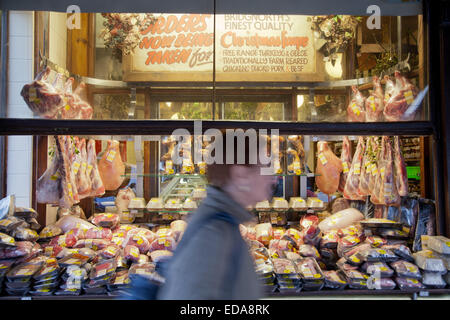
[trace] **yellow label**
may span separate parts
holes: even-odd
[[[327,164],[327,160],[324,154],[323,153],[319,153],[318,156],[319,160],[321,161],[322,165],[326,165]]]
[[[379,253],[384,255],[385,253],[386,255],[386,251],[382,249],[379,249],[378,251]]]
[[[158,244],[160,244],[160,245],[164,244],[165,240],[164,238],[160,238],[159,240],[158,238]]]
[[[413,94],[411,90],[404,92],[404,96],[408,105],[410,105],[414,100]]]
[[[87,175],[90,175],[92,171],[93,167],[93,166],[89,164],[87,167]]]
[[[138,249],[134,247],[134,248],[131,249],[130,253],[133,257],[138,258],[139,258],[139,250],[136,250]]]
[[[414,279],[408,279],[409,281],[410,282],[414,284],[418,284],[418,280]]]
[[[170,247],[171,245],[171,244],[169,240],[166,240],[164,244],[166,248],[167,247]]]
[[[378,173],[377,166],[375,163],[373,163],[370,168],[370,170],[373,176],[374,176]]]
[[[59,176],[59,175],[60,174],[56,173],[49,178],[54,181],[58,180]]]
[[[80,163],[78,162],[74,162],[73,165],[73,173],[76,175],[78,172],[80,167]]]
[[[366,161],[364,165],[366,170],[367,170],[370,165],[370,161],[366,160]]]
[[[355,115],[359,116],[361,111],[360,110],[358,106],[357,107],[356,103],[354,103],[351,105],[351,109]]]
[[[344,173],[348,173],[349,171],[348,163],[346,162],[342,162],[343,172]]]
[[[356,257],[352,256],[351,258],[351,262],[352,261],[356,263],[359,263],[360,261],[360,259]]]
[[[106,158],[107,161],[112,162],[114,159],[116,155],[116,151],[114,150],[110,150],[108,153],[107,157]]]
[[[316,278],[321,278],[321,275],[317,273],[313,275],[315,279]]]
[[[29,97],[31,101],[35,100],[37,96],[37,91],[35,87],[34,86],[30,86],[29,89]]]
[[[450,241],[448,241],[445,243],[447,247],[450,247]]]
[[[72,186],[70,183],[67,183],[68,192],[70,197],[73,199]]]
[[[275,174],[280,174],[282,173],[281,164],[280,166],[280,161],[278,160],[277,159],[274,163],[274,170]]]
[[[139,245],[141,245],[143,243],[143,239],[139,237],[137,241],[135,242]]]
[[[85,162],[84,161],[81,165],[82,171],[85,171],[87,166],[87,163]]]
[[[69,111],[71,107],[70,106],[68,103],[67,105],[64,106],[66,107],[64,107],[66,111]]]
[[[359,174],[360,174],[361,165],[360,163],[356,163],[354,167],[354,174],[358,175]]]
[[[383,271],[387,271],[387,268],[383,266],[384,267],[380,267],[380,270]]]

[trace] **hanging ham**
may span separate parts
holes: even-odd
[[[356,86],[352,86],[353,95],[347,108],[347,114],[349,123],[350,122],[364,122],[366,118],[365,103],[365,98],[357,88]]]
[[[91,189],[90,196],[102,196],[105,192],[105,188],[98,169],[97,160],[97,155],[95,147],[95,140],[90,139],[87,144],[87,174],[91,181]]]
[[[392,146],[390,142],[389,137],[383,137],[385,145],[385,161],[384,170],[381,175],[380,188],[380,192],[378,197],[384,205],[391,206],[400,206],[400,197],[397,190],[397,186],[395,178],[393,159],[392,155],[393,153]]]
[[[340,178],[340,175],[342,171],[342,163],[340,159],[329,149],[327,142],[323,141],[318,141],[318,156],[316,168],[318,176],[315,177],[315,181],[319,189],[324,193],[329,195],[334,193],[338,190]]]
[[[359,181],[361,172],[362,160],[364,152],[364,138],[359,136],[357,147],[353,159],[351,167],[349,172],[344,190],[344,198],[351,200],[364,200],[358,193]]]
[[[386,103],[383,113],[387,121],[404,121],[413,120],[415,113],[413,113],[407,120],[403,116],[406,111],[413,102],[416,97],[418,93],[417,87],[410,83],[400,72],[396,71],[395,74],[396,82],[394,88],[391,93],[391,97],[389,99]]]
[[[344,192],[345,185],[351,165],[352,161],[352,145],[350,141],[346,135],[343,139],[341,156],[342,168],[343,169],[340,178],[339,186],[339,190],[340,192]]]
[[[394,139],[394,158],[395,174],[395,178],[399,195],[402,196],[408,196],[408,180],[405,161],[402,154],[400,143],[400,139],[397,135]]]
[[[366,141],[365,150],[362,161],[361,166],[361,172],[359,181],[358,192],[359,196],[364,197],[369,195],[370,194],[369,187],[370,173],[371,159],[372,154],[371,143],[371,138],[367,138]]]
[[[74,170],[78,192],[80,199],[82,199],[89,196],[91,192],[92,183],[87,173],[87,162],[86,139],[79,139],[78,137],[74,137],[75,145],[78,151],[76,158],[76,163],[73,163],[72,168]]]
[[[124,180],[125,166],[121,158],[119,148],[119,142],[115,140],[108,140],[107,144],[107,148],[102,157],[99,161],[98,166],[100,174],[101,179],[106,190],[114,190],[118,189]]]
[[[373,85],[374,85],[372,94],[366,99],[365,104],[366,118],[366,122],[374,122],[381,121],[383,115],[384,103],[383,91],[381,85],[379,77],[375,76],[373,78]]]

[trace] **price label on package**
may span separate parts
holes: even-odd
[[[116,155],[116,151],[114,150],[110,150],[107,155],[106,160],[110,162],[112,162],[114,159]]]
[[[318,156],[319,160],[321,161],[322,165],[326,165],[327,164],[327,160],[324,154],[323,153],[319,153]]]
[[[349,171],[348,163],[346,162],[342,162],[343,172],[344,173],[348,173]]]

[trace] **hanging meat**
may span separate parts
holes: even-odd
[[[95,140],[90,139],[87,144],[87,167],[86,172],[91,182],[91,191],[90,196],[102,196],[105,192],[105,188],[98,169],[97,160],[97,155],[95,147]]]
[[[353,95],[347,108],[348,121],[351,122],[364,122],[366,118],[365,103],[365,98],[357,88],[356,86],[352,86]]]
[[[373,91],[370,96],[366,99],[365,104],[366,118],[366,122],[374,122],[381,121],[383,115],[384,103],[383,91],[381,85],[379,77],[375,76],[373,78]]]
[[[78,107],[79,113],[77,118],[80,119],[92,119],[93,113],[94,111],[91,105],[88,103],[86,85],[83,81],[78,86],[74,92],[74,96],[75,96],[77,100],[76,100]]]
[[[38,179],[36,191],[37,201],[40,203],[56,204],[63,208],[69,208],[79,201],[75,196],[76,187],[70,177],[71,170],[69,157],[69,153],[67,140],[71,140],[66,136],[55,136],[56,149],[54,157],[49,167],[39,179]]]
[[[385,75],[384,78],[385,83],[384,96],[383,103],[384,101],[384,106],[385,106],[392,96],[394,92],[395,88],[395,84],[393,80],[387,75]]]
[[[400,197],[397,190],[397,184],[395,178],[393,159],[393,153],[392,146],[390,142],[389,137],[383,137],[385,145],[385,158],[384,170],[381,176],[380,188],[380,192],[378,197],[384,205],[391,206],[396,206],[400,205]]]
[[[86,140],[75,137],[75,145],[78,151],[76,155],[76,162],[74,162],[72,166],[75,175],[78,192],[80,199],[86,198],[90,195],[92,186],[91,180],[87,174],[87,161]]]
[[[51,119],[56,117],[59,109],[63,102],[61,95],[47,80],[50,73],[50,69],[48,67],[38,74],[33,82],[24,86],[21,91],[21,95],[30,109],[36,114],[42,117]]]
[[[364,138],[359,136],[357,147],[355,153],[353,157],[352,163],[347,179],[344,190],[344,198],[351,200],[364,200],[358,193],[359,181],[361,172],[362,160],[365,148],[364,143]]]
[[[408,180],[405,161],[402,154],[400,142],[400,138],[396,135],[394,138],[394,157],[395,177],[396,183],[399,195],[402,196],[408,196]]]
[[[74,78],[70,77],[66,82],[62,93],[63,101],[64,101],[63,106],[61,109],[61,118],[64,119],[78,119],[78,116],[80,112],[79,107],[77,101],[77,97],[73,94],[72,89]]]
[[[373,136],[370,140],[370,144],[371,154],[369,161],[370,161],[369,174],[369,178],[368,187],[369,195],[372,195],[373,193],[374,188],[378,171],[378,159],[379,153],[378,142],[378,138]]]
[[[419,90],[412,84],[399,72],[395,70],[395,74],[396,82],[394,88],[392,91],[391,96],[385,105],[383,113],[386,120],[391,121],[404,121],[413,120],[415,113],[412,113],[406,120],[403,116],[409,107],[413,102],[417,95]]]
[[[132,199],[136,197],[136,196],[132,189],[128,187],[125,188],[120,190],[119,191],[115,200],[115,205],[117,208],[118,213],[120,214],[124,211],[127,211],[130,203]]]
[[[370,201],[374,204],[378,205],[382,205],[383,203],[381,198],[379,198],[381,185],[381,181],[384,176],[385,168],[385,138],[388,138],[386,137],[382,137],[381,140],[379,147],[378,145],[377,162],[377,170],[376,174],[374,178],[373,188],[370,189],[371,193]]]
[[[338,190],[340,178],[340,175],[342,171],[342,163],[340,159],[330,150],[328,145],[326,141],[318,141],[318,156],[316,168],[316,173],[319,175],[315,177],[315,181],[319,189],[324,193],[329,195],[334,193]]]
[[[80,201],[79,200],[78,188],[74,171],[73,172],[74,164],[75,160],[76,162],[76,157],[79,152],[76,148],[74,138],[70,136],[62,136],[63,141],[64,139],[65,147],[65,151],[64,151],[68,158],[68,170],[69,168],[68,178],[72,187],[73,197],[76,202]]]
[[[350,141],[346,135],[343,139],[341,156],[342,168],[343,169],[340,177],[339,188],[338,188],[340,192],[344,192],[344,190],[349,171],[351,166],[352,160],[352,145]]]
[[[358,194],[362,197],[368,196],[370,193],[369,187],[370,173],[371,160],[372,154],[371,142],[371,138],[367,138],[366,141],[365,150],[362,161],[361,166],[361,172],[359,182],[358,190]]]
[[[100,174],[101,179],[106,190],[114,190],[118,189],[124,180],[125,166],[121,158],[119,148],[119,142],[115,140],[108,140],[106,150],[101,158],[98,163],[98,167]]]

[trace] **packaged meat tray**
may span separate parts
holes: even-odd
[[[196,201],[200,201],[207,197],[207,193],[206,189],[202,188],[197,188],[192,191],[191,198]]]
[[[3,246],[15,247],[16,243],[14,238],[6,234],[2,233],[0,233],[0,245]]]
[[[79,288],[73,288],[61,289],[54,292],[54,295],[59,296],[79,296],[81,293],[81,287]]]
[[[255,270],[259,277],[273,277],[274,268],[272,263],[269,261],[266,262],[257,264]]]
[[[77,248],[87,248],[95,250],[95,251],[104,249],[105,248],[110,244],[110,241],[102,239],[81,239],[83,240],[78,240],[74,246],[72,247]]]
[[[12,231],[11,234],[15,239],[22,241],[30,241],[34,242],[38,240],[40,238],[39,237],[38,233],[34,230],[27,228],[19,227]]]
[[[389,278],[369,277],[369,279],[367,279],[367,287],[368,289],[377,290],[392,290],[396,288],[396,284],[393,280]]]
[[[422,289],[426,287],[420,282],[420,280],[414,278],[396,277],[394,279],[397,285],[400,290],[413,290]]]
[[[354,236],[346,236],[338,240],[337,252],[339,256],[342,256],[348,251],[352,248],[359,244],[361,242],[361,238]]]
[[[117,264],[115,259],[108,259],[110,260],[105,260],[94,265],[91,271],[90,272],[89,278],[92,280],[100,278],[113,273],[115,272]]]
[[[73,254],[68,256],[67,256],[59,260],[58,262],[61,267],[67,267],[73,265],[80,266],[80,267],[87,263],[90,260],[89,257],[78,254]]]
[[[78,238],[73,234],[65,234],[63,235],[57,236],[52,239],[49,244],[52,246],[58,245],[59,246],[64,248],[65,247],[73,247],[77,244]]]
[[[421,279],[422,277],[418,267],[414,264],[403,260],[399,260],[390,264],[391,266],[395,271],[397,276],[405,278],[408,278]]]
[[[449,255],[450,255],[450,239],[443,236],[429,236],[428,238],[427,245],[430,249],[440,254]]]
[[[367,289],[367,279],[369,279],[369,276],[357,270],[346,270],[346,271],[341,269],[342,272],[345,277],[348,284],[348,287],[352,289]]]
[[[112,277],[108,285],[107,286],[108,290],[112,291],[121,289],[128,288],[131,281],[130,280],[128,274],[128,270],[124,270],[115,273],[114,277]]]
[[[96,214],[92,220],[92,223],[98,227],[111,228],[111,229],[115,227],[119,224],[120,220],[120,216],[116,214],[106,213],[102,214]]]
[[[310,245],[304,244],[299,246],[299,254],[303,257],[311,257],[316,259],[320,258],[320,255],[317,249]]]
[[[183,234],[187,227],[187,223],[185,221],[181,220],[175,220],[170,223],[170,228],[172,231],[172,235],[177,243],[178,242],[181,240]]]
[[[5,291],[9,294],[7,295],[16,296],[23,296],[27,295],[30,290],[30,288],[20,289],[10,289],[6,288]]]
[[[63,234],[63,231],[58,227],[53,224],[52,224],[43,228],[39,235],[39,238],[43,240],[51,238]]]
[[[296,261],[295,264],[302,280],[304,284],[307,282],[314,282],[315,285],[318,285],[320,283],[317,281],[321,281],[323,286],[323,284],[324,276],[321,269],[320,268],[315,259],[309,257],[301,260]]]
[[[365,241],[370,244],[371,244],[372,247],[381,247],[387,244],[387,240],[384,239],[380,237],[376,236],[368,236]]]
[[[150,260],[148,256],[146,255],[140,254],[139,257],[139,259],[137,263],[139,264],[148,263]]]
[[[256,240],[267,246],[269,243],[273,236],[273,232],[272,225],[269,223],[261,223],[263,224],[258,224],[255,226],[256,234]]]
[[[115,275],[115,271],[114,273],[110,273],[102,277],[96,279],[92,279],[87,281],[82,284],[83,289],[89,289],[106,286],[114,277]]]
[[[25,222],[15,217],[11,217],[10,215],[10,217],[3,219],[0,220],[0,231],[3,232],[8,233],[20,226]]]
[[[285,211],[289,209],[289,205],[286,199],[279,197],[275,197],[272,199],[272,203],[271,206],[273,210],[278,211]]]
[[[119,256],[121,248],[118,246],[114,244],[110,244],[112,245],[109,245],[105,248],[99,252],[100,256],[105,259],[110,259],[115,258],[118,254]]]
[[[130,278],[132,281],[134,276],[142,276],[147,278],[151,278],[155,272],[156,267],[155,264],[150,262],[151,263],[139,264],[135,264],[131,265],[130,269],[128,274]]]
[[[45,266],[33,275],[33,279],[36,281],[40,281],[44,279],[50,279],[59,275],[60,271],[60,267],[57,265],[48,265],[50,266]]]
[[[428,272],[435,272],[443,275],[447,273],[447,269],[444,264],[443,260],[436,257],[431,250],[423,250],[413,254],[413,256],[415,260],[415,264],[421,269]]]
[[[151,252],[158,250],[163,250],[174,251],[176,246],[176,242],[174,238],[170,236],[166,237],[161,237],[156,239],[151,243],[148,251]],[[144,254],[148,252],[142,252],[142,251],[140,252]]]
[[[174,254],[170,251],[166,250],[156,250],[154,251],[148,253],[148,254],[150,257],[152,262],[154,263],[158,263],[160,262],[169,260],[173,255]]]
[[[426,287],[431,288],[440,289],[445,288],[447,284],[446,283],[443,278],[443,277],[440,273],[424,271],[423,276],[422,282]]]
[[[278,259],[272,259],[273,267],[274,267],[274,271],[277,277],[278,278],[282,278],[299,279],[299,275],[294,264],[291,260],[280,258],[276,258]]]
[[[320,247],[323,248],[333,249],[337,248],[339,237],[336,230],[332,230],[328,232],[324,234],[323,233],[320,243]]]
[[[10,281],[17,279],[25,280],[30,280],[33,276],[35,274],[41,269],[42,265],[38,264],[21,264],[14,267],[6,274],[6,278]]]
[[[270,204],[268,200],[266,200],[256,203],[255,208],[256,211],[267,211],[271,210],[271,208]]]
[[[289,201],[289,208],[294,211],[302,212],[307,210],[308,208],[306,202],[303,198],[299,197],[291,197]]]
[[[156,211],[154,212],[160,211],[164,209],[164,203],[162,199],[163,198],[151,198],[147,205],[146,206],[147,211],[152,212]]]
[[[87,295],[104,295],[108,293],[106,285],[103,286],[90,288],[84,287],[83,286],[84,293]]]
[[[12,280],[14,281],[9,281],[5,282],[5,284],[6,288],[16,290],[22,290],[26,288],[30,288],[31,283],[28,279],[28,281],[18,281]]]
[[[285,254],[286,258],[295,262],[297,260],[303,259],[302,258],[302,256],[299,256],[301,255],[295,252],[286,251]]]
[[[299,245],[302,240],[302,235],[300,231],[294,228],[289,228],[285,233],[285,234],[281,236],[281,238],[285,235],[289,236],[294,239]],[[274,231],[275,233],[275,228]],[[275,234],[274,237],[275,239]]]
[[[134,263],[138,262],[139,260],[140,254],[139,249],[135,246],[131,245],[127,245],[124,249],[124,257],[125,259]]]
[[[395,228],[400,229],[402,228],[402,224],[398,222],[392,220],[380,218],[370,218],[372,219],[368,219],[360,221],[361,225],[366,228]]]
[[[346,285],[347,287],[347,283],[345,280],[344,276],[343,276],[338,272],[334,270],[329,270],[331,271],[323,271],[324,276],[325,278],[324,287],[327,288],[331,289],[340,290],[345,289]]]
[[[56,291],[49,288],[44,288],[42,289],[38,289],[29,291],[28,293],[32,296],[52,296],[54,293]]]
[[[399,258],[399,257],[395,255],[392,251],[378,248],[370,248],[372,249],[368,249],[361,251],[358,253],[360,257],[363,261],[372,262],[393,262],[400,259]]]
[[[15,245],[14,247],[10,247],[0,248],[0,259],[4,259],[17,258],[29,255],[35,245],[31,242],[27,241],[16,241]]]
[[[324,202],[318,198],[316,197],[310,197],[308,198],[307,199],[307,207],[311,209],[324,209],[325,207]]]
[[[358,270],[358,266],[357,266],[347,263],[347,261],[345,257],[341,257],[336,263],[336,265],[340,270],[344,271],[353,270]]]
[[[198,206],[197,207],[197,202],[189,198],[188,198],[183,202],[182,209],[182,210],[189,211],[194,211],[196,210]]]
[[[396,244],[392,245],[388,245],[382,246],[382,249],[389,250],[391,250],[395,254],[404,260],[411,262],[414,262],[414,258],[410,250],[406,245],[400,244]]]
[[[31,208],[21,207],[16,207],[14,211],[14,216],[20,218],[26,219],[33,218],[37,218],[38,214],[35,210]]]
[[[9,270],[10,270],[13,265],[15,261],[13,260],[0,260],[0,278],[4,277]]]
[[[37,290],[50,289],[56,289],[58,287],[59,283],[59,282],[57,279],[56,281],[44,283],[42,284],[36,284],[36,282],[33,286],[33,289]]]
[[[444,255],[434,252],[433,251],[433,256],[437,258],[442,260],[444,264],[448,271],[450,271],[450,255]]]
[[[175,211],[180,211],[182,208],[182,204],[180,200],[181,199],[175,198],[171,198],[167,200],[164,207],[164,210]]]
[[[382,262],[366,262],[361,266],[361,270],[367,274],[372,275],[376,277],[380,277],[385,278],[385,277],[389,278],[393,276],[394,272],[386,263]]]
[[[339,229],[337,234],[338,234],[339,237],[351,236],[360,237],[363,235],[363,228],[358,225],[351,225],[347,227]]]
[[[394,229],[378,228],[375,232],[382,237],[388,239],[406,240],[409,238],[409,234],[406,232],[402,230]]]
[[[344,255],[344,257],[347,263],[354,266],[358,266],[362,264],[363,262],[359,256],[358,253],[353,253],[355,254],[348,255]]]

